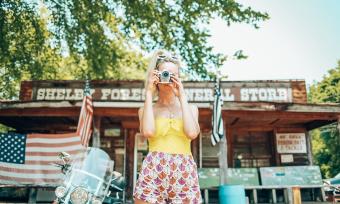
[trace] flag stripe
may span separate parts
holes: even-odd
[[[73,134],[73,137],[65,138],[51,138],[47,139],[37,138],[31,139],[30,137],[30,140],[25,143],[29,144],[34,143],[51,144],[58,144],[74,142],[79,142],[80,138],[79,139],[79,135]]]
[[[39,142],[35,143],[29,143],[25,146],[33,148],[36,147],[49,147],[47,148],[55,147],[53,148],[58,147],[64,147],[73,146],[77,145],[78,147],[79,141],[73,141],[75,142],[61,143],[40,143],[42,142],[38,143]]]
[[[50,147],[27,147],[26,150],[28,152],[41,152],[41,153],[45,152],[49,152],[53,151],[55,152],[70,151],[77,150],[81,148],[82,147],[80,144],[76,146],[54,147],[53,149]]]
[[[0,166],[0,172],[11,172],[18,173],[23,174],[21,173],[28,174],[34,174],[38,171],[35,169],[26,169],[28,168],[22,169],[8,167]],[[39,172],[45,174],[58,174],[62,171],[59,169],[51,170],[41,169],[40,168]],[[5,174],[8,175],[10,174]]]
[[[38,170],[42,169],[51,170],[55,170],[59,168],[49,163],[55,162],[57,161],[49,161],[41,165],[29,164],[21,165],[23,164],[15,164],[0,162],[1,167],[17,169],[23,169]]]
[[[74,137],[78,134],[73,133],[59,134],[39,134],[33,133],[35,134],[28,134],[28,138],[32,139],[35,138],[47,139],[48,138],[54,139],[61,138],[67,138]]]
[[[211,142],[213,146],[221,140],[224,136],[224,132],[222,114],[222,109],[223,101],[221,100],[221,96],[220,91],[218,87],[218,84],[216,84],[215,91],[213,107],[212,122],[212,127]]]
[[[60,153],[61,152],[26,152],[26,156],[54,156]],[[72,155],[76,153],[80,151],[78,150],[74,150],[76,151],[69,151],[66,153],[70,153],[68,154]]]
[[[78,124],[77,128],[77,132],[80,136],[81,140],[81,144],[86,147],[88,144],[92,133],[93,113],[93,109],[92,98],[90,95],[86,95],[84,98]]]

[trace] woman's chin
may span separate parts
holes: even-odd
[[[170,83],[168,84],[158,84],[159,88],[159,91],[164,92],[172,92],[172,84]]]

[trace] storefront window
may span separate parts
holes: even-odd
[[[235,168],[250,167],[258,167],[271,166],[272,162],[272,132],[262,132],[240,131],[233,131],[232,138],[233,165]]]
[[[205,132],[200,135],[200,139],[201,145],[200,144],[201,149],[200,153],[201,152],[200,156],[201,160],[201,167],[206,168],[218,168],[219,166],[218,156],[219,148],[219,144],[212,146],[211,141],[211,132]]]
[[[114,160],[114,170],[122,174],[124,174],[124,170],[125,152],[125,140],[123,135],[121,131],[121,127],[117,125],[118,126],[110,127],[104,129],[104,133],[100,140],[101,142],[101,148],[107,152],[112,160]]]

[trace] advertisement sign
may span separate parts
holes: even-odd
[[[305,133],[278,133],[276,134],[277,152],[280,153],[307,153],[306,140],[306,138]]]

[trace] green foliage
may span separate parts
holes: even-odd
[[[267,14],[254,11],[248,7],[244,7],[233,0],[201,1],[187,0],[161,1],[95,0],[91,1],[75,0],[47,0],[43,1],[19,0],[0,1],[0,76],[1,84],[0,97],[7,98],[17,95],[19,82],[23,79],[83,79],[87,76],[92,79],[132,79],[145,77],[146,60],[141,53],[147,52],[160,48],[171,50],[180,54],[188,68],[187,70],[191,75],[203,78],[211,78],[212,74],[205,68],[209,66],[219,67],[227,58],[221,54],[212,52],[212,47],[207,45],[207,40],[210,35],[206,27],[210,20],[217,17],[224,19],[228,24],[245,22],[258,28],[257,23],[268,18]],[[242,52],[237,54],[238,58],[242,58]]]
[[[320,165],[323,176],[327,178],[335,176],[336,174],[340,172],[340,135],[336,123],[319,129],[312,132],[313,142],[312,140],[314,160],[316,164]],[[311,86],[309,96],[309,101],[315,103],[336,103],[340,104],[340,60],[337,67],[329,71],[327,76],[324,76],[323,80],[320,82]]]
[[[10,131],[14,131],[14,129],[9,127],[2,124],[0,124],[0,132],[3,133],[8,133]]]

